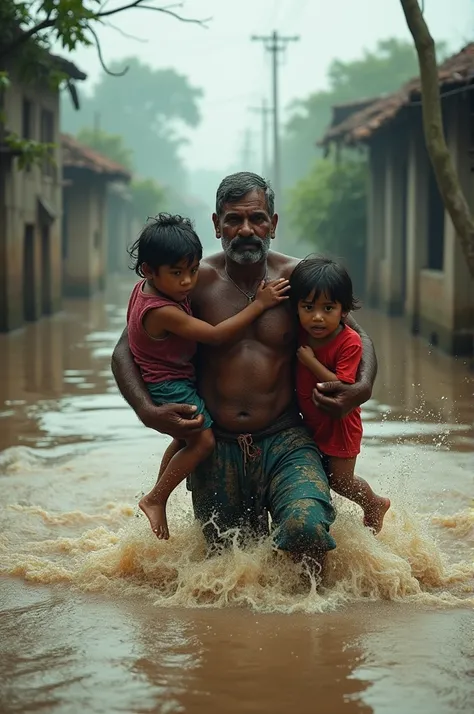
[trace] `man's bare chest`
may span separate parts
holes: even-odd
[[[289,345],[296,339],[296,320],[288,303],[286,302],[280,306],[267,310],[247,328],[242,336],[255,340],[270,347],[280,347],[284,345]],[[201,319],[213,325],[217,324],[233,316],[245,308],[250,302],[233,286],[220,284],[208,288],[192,306],[194,314]]]

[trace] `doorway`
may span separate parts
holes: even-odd
[[[35,228],[34,224],[26,224],[24,232],[23,267],[23,297],[24,317],[25,321],[33,321],[37,319],[36,310],[36,304],[35,295],[36,291],[35,278],[35,252],[34,248]]]
[[[49,225],[43,225],[41,237],[41,273],[42,277],[41,294],[41,304],[42,314],[48,315],[52,313],[52,305],[51,266],[50,228]]]

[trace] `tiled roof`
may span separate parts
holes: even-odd
[[[421,87],[420,77],[416,77],[408,82],[397,92],[377,98],[364,108],[353,112],[337,125],[333,124],[321,141],[319,145],[327,145],[332,142],[338,142],[352,145],[367,141],[382,127],[396,117],[400,111],[412,101],[420,99]],[[474,81],[474,42],[464,48],[461,52],[451,57],[439,66],[438,71],[439,85],[445,90],[454,86],[468,85]]]
[[[49,53],[49,55],[54,65],[61,71],[72,79],[79,80],[85,80],[88,76],[83,72],[72,62],[60,56]]]
[[[102,175],[110,180],[117,180],[130,181],[131,177],[131,172],[121,165],[113,161],[96,151],[78,141],[73,137],[67,134],[61,134],[62,158],[62,163],[64,168],[73,168],[87,170]]]

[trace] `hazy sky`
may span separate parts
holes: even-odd
[[[157,68],[173,67],[190,78],[191,83],[203,89],[202,122],[198,129],[189,133],[191,142],[185,151],[186,164],[191,168],[211,168],[224,171],[242,146],[244,130],[252,128],[256,152],[259,146],[260,117],[249,112],[249,107],[260,103],[263,97],[270,97],[271,81],[269,56],[262,43],[249,40],[252,34],[268,35],[275,29],[285,35],[300,35],[300,41],[290,44],[282,64],[280,89],[281,107],[287,106],[292,100],[325,87],[325,73],[332,58],[348,60],[359,56],[364,48],[373,48],[378,39],[394,36],[410,38],[398,0],[240,0],[188,0],[177,11],[184,15],[201,18],[213,17],[207,30],[195,25],[182,23],[164,15],[143,10],[131,10],[111,19],[115,26],[141,40],[128,39],[112,28],[102,28],[100,32],[103,55],[108,62],[131,54]],[[426,17],[435,39],[446,39],[451,50],[456,51],[473,38],[474,22],[474,0],[425,0]],[[90,76],[85,85],[92,86],[100,71],[95,49],[82,49],[74,54],[75,61]],[[149,4],[171,5],[174,0],[149,0]],[[122,0],[109,0],[108,8],[125,4]]]

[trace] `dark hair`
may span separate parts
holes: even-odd
[[[352,281],[346,269],[339,263],[325,256],[311,255],[302,260],[296,267],[290,277],[290,299],[295,309],[300,300],[304,300],[314,291],[314,300],[318,299],[322,292],[331,300],[341,304],[343,312],[347,313],[360,307],[360,301],[354,297]]]
[[[136,272],[140,277],[144,277],[141,265],[146,262],[154,272],[162,265],[174,265],[185,259],[189,265],[195,260],[202,260],[202,244],[193,227],[192,221],[179,215],[171,215],[167,213],[160,213],[145,225],[138,238],[128,251],[132,261],[130,268]]]
[[[249,172],[238,172],[225,177],[221,182],[217,190],[216,197],[216,215],[221,216],[225,203],[234,203],[242,199],[249,193],[253,191],[261,191],[265,194],[266,208],[271,217],[274,213],[274,208],[275,194],[269,182],[257,174]]]

